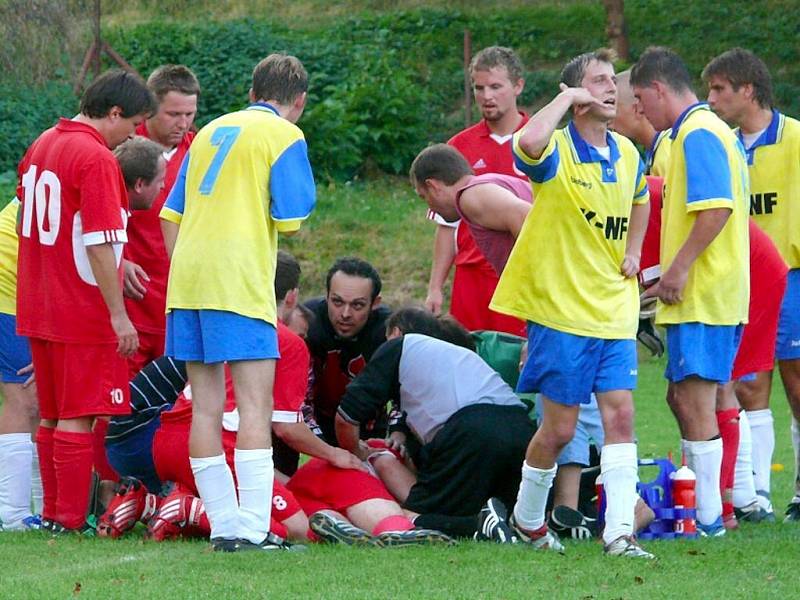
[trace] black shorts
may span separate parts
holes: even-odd
[[[477,514],[489,497],[498,497],[510,508],[515,501],[521,477],[521,470],[528,444],[536,429],[524,408],[483,404],[476,404],[464,408],[453,414],[430,443],[422,447],[417,463],[417,482],[411,489],[403,507],[418,513],[437,513],[456,516]]]

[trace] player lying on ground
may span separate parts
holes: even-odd
[[[512,503],[519,480],[519,464],[534,428],[524,405],[505,382],[472,349],[469,334],[452,319],[446,327],[425,309],[399,310],[387,320],[388,341],[381,347],[361,374],[348,386],[336,419],[337,434],[341,446],[366,458],[368,451],[359,444],[358,431],[360,423],[371,419],[388,401],[394,401],[405,415],[405,430],[392,433],[393,445],[405,447],[416,467],[416,477],[408,471],[399,471],[396,477],[382,476],[392,494],[413,517],[416,526],[435,529],[457,536],[472,536],[476,530],[476,516],[490,498],[498,497],[505,503]],[[379,457],[374,464],[380,474],[384,459],[402,467],[393,457]],[[443,339],[458,340],[460,346]],[[429,365],[438,365],[433,373]]]

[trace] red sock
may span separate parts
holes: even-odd
[[[283,523],[278,521],[273,518],[270,522],[270,532],[279,537],[284,539],[284,540],[288,538],[288,530]]]
[[[720,484],[720,488],[723,499],[723,504],[730,504],[730,508],[732,509],[732,503],[724,501],[730,498],[734,483],[735,466],[739,442],[739,436],[738,409],[734,408],[716,412],[720,435],[723,445],[723,454],[721,467]],[[727,513],[723,510],[724,515],[734,511],[731,510]]]
[[[96,418],[93,431],[93,444],[94,468],[102,480],[115,481],[119,481],[119,476],[109,463],[107,457],[105,446],[105,438],[109,425],[109,421],[104,418]]]
[[[68,529],[77,529],[84,525],[86,519],[92,480],[93,452],[93,434],[62,431],[57,429],[54,434],[54,457],[55,473],[57,482],[56,521]]]
[[[43,519],[54,520],[56,513],[57,485],[56,476],[53,458],[54,452],[54,429],[39,425],[36,435],[36,441],[43,491],[43,510],[42,515]]]
[[[385,518],[378,522],[372,531],[372,535],[377,536],[388,531],[407,531],[415,528],[414,524],[407,518],[401,515],[394,515]]]

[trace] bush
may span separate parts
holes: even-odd
[[[605,14],[600,2],[573,2],[547,6],[542,3],[500,11],[471,14],[452,10],[424,9],[375,15],[357,14],[296,30],[279,21],[244,19],[225,21],[160,21],[107,29],[103,34],[113,47],[145,76],[158,65],[169,62],[184,63],[195,71],[203,89],[199,103],[199,127],[216,116],[246,105],[252,65],[269,53],[282,51],[298,55],[311,75],[308,104],[300,125],[307,136],[312,163],[319,180],[352,180],[375,170],[403,175],[416,153],[429,142],[443,141],[463,127],[463,32],[471,30],[473,51],[494,44],[515,47],[526,66],[526,86],[520,102],[532,112],[553,96],[561,66],[570,57],[605,44]],[[709,58],[734,45],[748,46],[764,58],[773,73],[778,107],[793,115],[800,111],[800,52],[794,38],[798,27],[798,14],[787,0],[754,3],[741,0],[712,4],[681,0],[651,0],[626,4],[626,16],[633,59],[651,44],[668,44],[685,57],[692,72],[698,75]],[[0,87],[0,173],[14,168],[28,143],[60,114],[70,115],[77,105],[66,82],[35,89],[20,88],[17,80]]]
[[[39,87],[20,87],[5,83],[0,85],[0,174],[11,172],[15,174],[17,166],[29,144],[43,131],[56,123],[59,116],[73,116],[77,111],[78,103],[68,83],[56,83]]]

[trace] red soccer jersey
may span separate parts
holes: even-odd
[[[141,266],[151,280],[146,283],[147,291],[142,300],[125,299],[129,317],[138,330],[152,333],[163,334],[165,330],[165,303],[169,263],[161,229],[159,214],[176,178],[181,165],[195,135],[195,132],[188,132],[168,158],[164,187],[155,200],[151,208],[145,211],[135,211],[131,214],[127,229],[128,237],[124,255],[126,259]],[[145,121],[136,130],[136,134],[150,138]]]
[[[277,328],[279,349],[281,357],[277,362],[273,392],[273,422],[296,423],[302,420],[301,410],[307,390],[310,356],[305,341],[279,321]],[[191,394],[187,386],[187,393],[180,394],[172,409],[162,414],[161,419],[162,423],[187,425],[191,423],[192,413]],[[238,412],[236,406],[233,382],[227,363],[225,367],[226,387],[226,395],[224,421],[224,429],[231,431],[238,431]]]
[[[108,310],[93,275],[86,252],[86,245],[112,243],[120,266],[128,208],[126,188],[119,165],[100,133],[91,126],[62,118],[55,127],[44,132],[29,148],[19,166],[19,182],[17,194],[21,201],[18,273],[17,326],[20,335],[67,343],[99,343],[116,341]],[[121,286],[122,269],[119,273]]]

